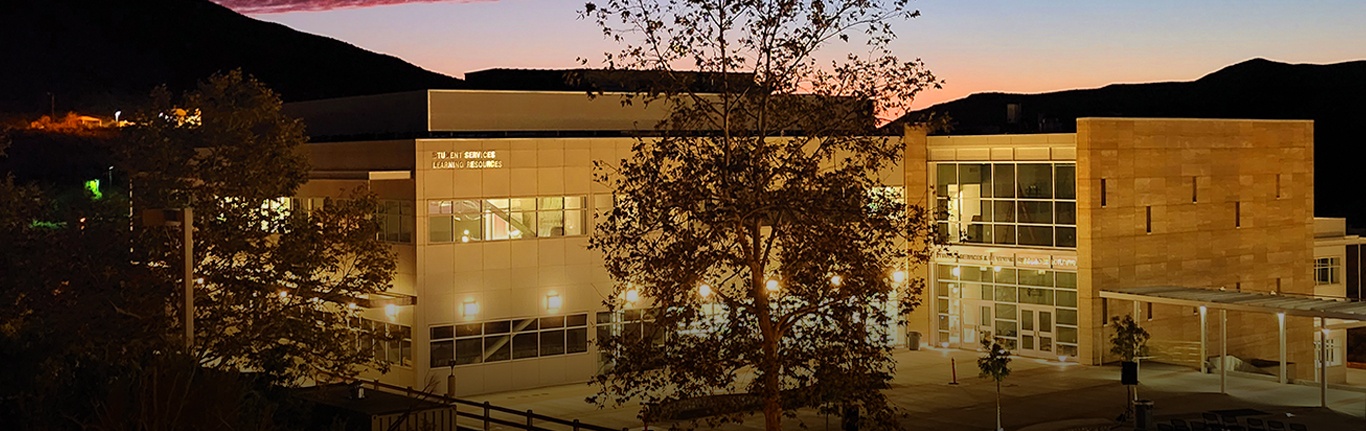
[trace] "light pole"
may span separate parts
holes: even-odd
[[[143,211],[143,225],[149,227],[181,227],[183,235],[183,276],[185,345],[187,350],[194,345],[194,294],[193,290],[194,278],[193,251],[193,210],[189,206],[176,210],[149,209]],[[178,212],[179,223],[175,216]]]

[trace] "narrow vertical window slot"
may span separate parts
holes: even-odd
[[[1198,177],[1192,176],[1192,187],[1191,189],[1192,203],[1198,202]]]
[[[1152,233],[1152,207],[1147,205],[1146,210],[1146,233]]]
[[[1107,181],[1104,179],[1100,179],[1100,203],[1101,207],[1105,207],[1107,204]]]
[[[1146,318],[1149,322],[1153,320],[1154,312],[1153,313],[1154,306],[1152,302],[1148,302],[1146,305]]]
[[[1282,290],[1282,278],[1277,277],[1279,278],[1276,278],[1276,287],[1275,291],[1279,294]]]
[[[1241,202],[1235,202],[1235,227],[1241,227]]]
[[[1279,199],[1282,197],[1281,185],[1282,183],[1282,174],[1277,174],[1275,178],[1276,198]]]

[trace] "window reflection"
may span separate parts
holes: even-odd
[[[938,163],[936,167],[936,234],[941,241],[952,243],[996,244],[1053,247],[1076,247],[1075,231],[1076,215],[1075,190],[1075,163]]]

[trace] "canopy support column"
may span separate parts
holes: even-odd
[[[1227,394],[1227,368],[1228,364],[1227,357],[1227,318],[1225,309],[1220,309],[1220,321],[1221,336],[1220,340],[1221,346],[1220,364],[1219,365],[1221,394]]]
[[[1288,382],[1287,373],[1287,346],[1286,323],[1286,317],[1285,312],[1277,313],[1279,332],[1279,381],[1282,385]]]
[[[1326,358],[1327,360],[1326,349],[1327,345],[1326,340],[1328,330],[1325,324],[1325,318],[1318,318],[1320,327],[1319,334],[1320,341],[1319,346],[1319,374],[1321,394],[1321,403],[1320,407],[1327,407],[1326,395],[1327,385],[1327,367]]]
[[[1207,339],[1207,307],[1203,305],[1199,306],[1200,328],[1199,367],[1202,374],[1208,373]]]

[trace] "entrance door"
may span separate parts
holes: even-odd
[[[1019,349],[1022,356],[1049,358],[1056,356],[1055,352],[1054,319],[1054,310],[1050,307],[1031,307],[1022,305],[1020,313]]]

